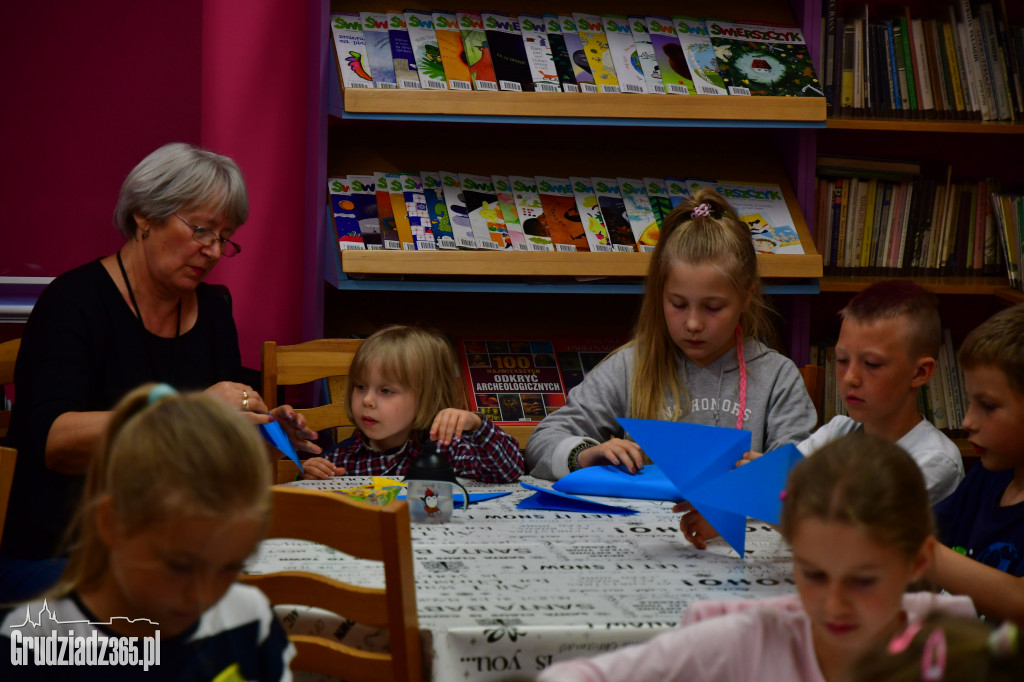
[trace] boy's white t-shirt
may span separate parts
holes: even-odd
[[[954,492],[965,476],[961,454],[955,443],[927,420],[921,419],[918,424],[896,442],[916,461],[924,476],[930,500],[933,506]],[[845,416],[836,416],[797,445],[798,449],[807,456],[826,444],[844,435],[863,430],[863,424]]]

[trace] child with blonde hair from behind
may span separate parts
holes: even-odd
[[[102,449],[91,459],[68,565],[57,585],[48,594],[0,614],[0,643],[12,656],[0,657],[0,679],[37,679],[48,671],[32,647],[43,638],[68,637],[68,660],[76,666],[58,668],[69,679],[108,679],[151,675],[155,679],[290,680],[289,664],[294,652],[264,595],[258,589],[234,583],[244,563],[263,536],[271,509],[271,476],[266,447],[255,427],[221,401],[204,394],[178,394],[164,383],[139,387],[124,398],[113,412]],[[74,647],[74,640],[89,637],[106,641],[96,655],[121,668],[91,667],[73,657],[85,651]]]
[[[355,434],[321,456],[304,461],[305,479],[313,479],[344,475],[370,475],[403,476],[411,463],[423,450],[425,440],[437,441],[437,450],[446,454],[457,475],[488,483],[502,483],[516,481],[523,474],[523,457],[516,440],[480,414],[468,411],[465,389],[454,350],[446,339],[438,333],[411,326],[393,325],[378,330],[364,341],[355,355],[350,369],[346,405],[349,417],[355,425]]]
[[[725,199],[712,189],[700,189],[666,218],[648,270],[645,295],[632,341],[608,356],[570,392],[566,405],[545,418],[531,435],[525,452],[531,475],[556,481],[577,468],[606,464],[621,465],[634,472],[643,466],[643,453],[636,443],[629,440],[616,419],[622,417],[677,421],[744,429],[752,432],[752,450],[764,451],[804,440],[817,423],[815,410],[795,363],[760,342],[771,334],[768,310],[762,295],[756,254],[749,230]]]
[[[903,449],[880,438],[864,434],[851,434],[829,443],[793,468],[782,496],[781,533],[791,546],[797,595],[767,600],[734,600],[696,603],[683,615],[681,627],[638,645],[592,658],[559,662],[541,673],[538,682],[608,681],[639,682],[753,682],[765,679],[810,682],[844,682],[854,662],[879,641],[886,641],[909,624],[936,610],[974,616],[969,598],[905,592],[910,585],[923,577],[931,562],[935,541],[928,497],[920,469]]]

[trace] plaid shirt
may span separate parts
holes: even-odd
[[[439,448],[439,452],[446,454],[457,476],[487,483],[504,483],[516,481],[524,472],[524,458],[515,439],[484,417],[480,426],[475,432],[465,432],[446,448]],[[357,429],[354,435],[339,444],[323,455],[330,462],[345,469],[347,475],[362,476],[404,476],[411,462],[420,454],[422,447],[419,441],[412,439],[403,445],[384,452],[372,449]]]

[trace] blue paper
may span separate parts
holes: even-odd
[[[678,501],[682,499],[679,490],[657,465],[647,465],[634,474],[622,471],[618,466],[610,465],[584,467],[567,475],[553,484],[552,489],[565,493],[593,495],[635,499],[644,499],[666,501]]]
[[[279,422],[273,421],[269,423],[259,425],[259,430],[264,439],[270,443],[284,454],[296,464],[301,472],[304,473],[304,469],[296,451],[287,435],[284,432]]]
[[[520,482],[523,488],[536,491],[534,494],[524,499],[517,505],[517,509],[532,509],[622,515],[631,515],[639,512],[626,508],[595,502],[554,490],[543,488]]]
[[[505,496],[512,494],[506,490],[505,492],[475,493],[469,493],[469,503],[472,504],[483,501]],[[461,508],[464,503],[462,494],[453,497],[454,508]],[[406,494],[402,494],[395,499],[402,500],[406,499]]]

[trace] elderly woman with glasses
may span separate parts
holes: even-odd
[[[79,497],[87,465],[109,422],[111,408],[131,389],[146,382],[164,382],[182,390],[204,390],[238,410],[254,423],[280,422],[300,450],[316,453],[321,450],[307,439],[317,437],[288,405],[275,408],[271,417],[260,395],[245,379],[252,372],[241,367],[238,339],[227,289],[203,282],[222,257],[233,257],[242,252],[235,235],[248,216],[248,198],[241,172],[232,159],[178,142],[157,149],[139,163],[123,182],[114,219],[126,243],[115,253],[72,270],[56,278],[41,295],[24,330],[15,373],[16,399],[7,441],[18,450],[15,478],[0,550],[0,603],[25,598],[54,582],[62,568],[68,539],[64,536]]]

